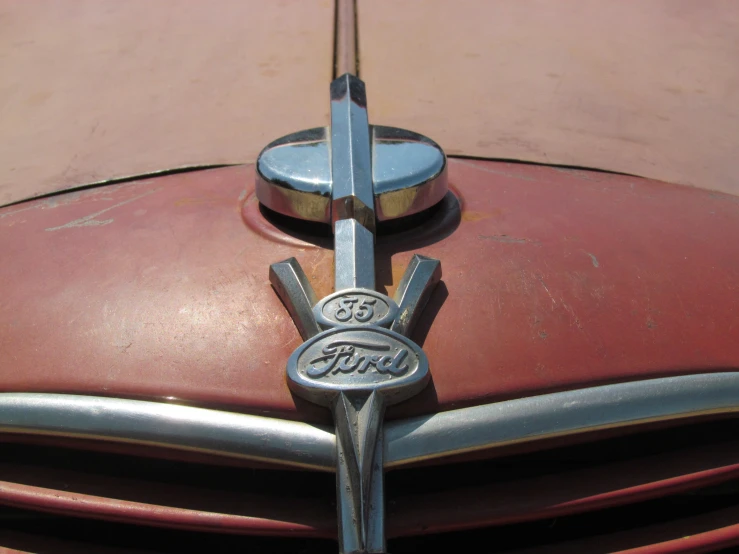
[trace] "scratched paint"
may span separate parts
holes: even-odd
[[[589,252],[586,252],[586,253],[591,259],[592,263],[595,268],[597,268],[599,267],[599,263],[595,255]]]
[[[55,231],[63,229],[78,227],[99,226],[103,226],[112,223],[115,219],[97,220],[95,218],[107,212],[140,199],[154,193],[158,192],[161,188],[150,190],[142,194],[127,200],[121,202],[94,213],[69,222],[60,226],[46,228],[45,231]]]
[[[478,235],[478,239],[485,240],[492,240],[503,243],[522,244],[539,244],[539,242],[531,239],[514,237],[503,234],[504,235]]]

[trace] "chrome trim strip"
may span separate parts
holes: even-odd
[[[607,385],[518,399],[456,410],[386,424],[386,468],[398,467],[415,462],[520,443],[650,422],[681,419],[708,414],[739,412],[739,372],[681,376]]]
[[[81,438],[159,446],[221,455],[320,471],[334,471],[335,435],[326,428],[292,421],[156,402],[74,395],[33,393],[0,393],[0,432]]]
[[[421,461],[513,444],[650,422],[680,419],[702,415],[739,412],[739,372],[730,372],[672,377],[594,387],[512,400],[385,423],[385,467],[390,469]],[[162,446],[175,449],[202,452],[319,471],[335,472],[335,437],[331,429],[292,421],[156,402],[73,395],[37,393],[0,393],[0,432],[70,437]]]

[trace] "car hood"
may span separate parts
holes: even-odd
[[[377,280],[380,290],[392,294],[413,252],[444,260],[444,274],[412,338],[423,347],[431,363],[432,383],[422,394],[398,407],[389,417],[426,413],[467,405],[604,383],[739,368],[739,344],[727,330],[739,327],[737,243],[728,239],[739,235],[739,204],[733,196],[621,175],[496,162],[451,160],[448,168],[452,193],[423,224],[410,230],[385,229],[377,240]],[[329,413],[292,396],[286,384],[285,362],[302,338],[268,281],[269,264],[295,255],[320,297],[331,291],[333,275],[331,239],[318,230],[291,225],[259,208],[254,193],[253,165],[167,176],[70,193],[3,209],[0,215],[0,249],[8,261],[0,266],[1,387],[4,391],[61,392],[167,400],[312,421],[325,419]]]

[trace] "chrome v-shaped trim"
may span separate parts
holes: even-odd
[[[613,384],[510,400],[401,420],[387,421],[384,430],[384,468],[393,469],[424,460],[436,459],[478,451],[613,428],[633,426],[651,422],[677,420],[712,414],[739,413],[739,372],[689,375]],[[143,445],[153,445],[179,450],[201,452],[309,470],[335,472],[336,441],[332,428],[286,420],[157,402],[75,395],[40,393],[0,393],[0,433],[69,437]]]

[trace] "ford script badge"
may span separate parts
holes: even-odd
[[[398,402],[414,395],[424,387],[428,380],[428,363],[424,352],[408,338],[389,330],[376,327],[357,326],[332,329],[319,334],[299,347],[289,359],[287,369],[290,388],[297,394],[317,403],[331,405],[338,391],[366,392],[381,391],[387,404]]]

